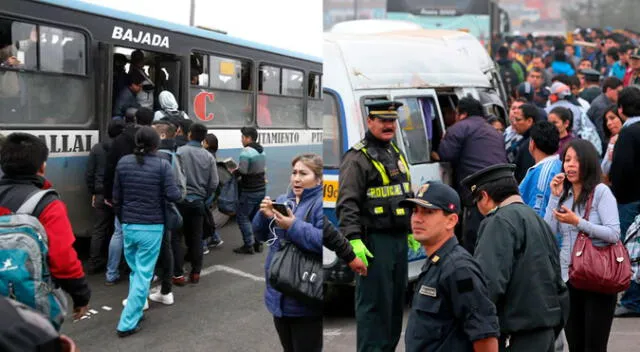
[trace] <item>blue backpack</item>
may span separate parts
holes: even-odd
[[[55,288],[48,266],[48,237],[43,226],[38,219],[32,214],[43,197],[50,193],[57,194],[53,189],[36,191],[30,194],[15,213],[0,216],[0,295],[13,299],[37,310],[49,318],[55,328],[59,330],[64,320],[67,309],[67,303],[66,298],[61,289]]]
[[[219,211],[222,213],[230,216],[235,215],[237,209],[238,195],[238,186],[236,177],[228,170],[224,162],[217,162],[217,168],[219,179],[219,183],[217,191],[217,198],[216,198]]]

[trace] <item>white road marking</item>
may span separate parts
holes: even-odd
[[[342,335],[342,329],[326,329],[323,331],[323,335],[326,336],[338,336]]]
[[[111,311],[112,309],[111,307],[107,306],[102,306],[101,308],[106,311]]]
[[[265,278],[261,276],[257,276],[250,273],[244,272],[244,271],[227,266],[223,265],[214,265],[203,269],[200,274],[201,277],[208,275],[215,272],[224,272],[250,279],[257,282],[265,282]],[[150,292],[154,292],[160,289],[160,284],[151,288]]]
[[[99,313],[97,310],[91,309],[89,311],[90,313],[95,315]]]

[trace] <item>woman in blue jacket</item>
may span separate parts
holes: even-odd
[[[141,127],[134,137],[136,145],[134,153],[121,158],[116,167],[113,195],[113,204],[122,225],[125,258],[131,270],[128,298],[117,328],[118,336],[125,337],[138,332],[153,272],[159,253],[163,235],[165,207],[166,201],[173,202],[177,201],[181,195],[174,179],[170,163],[155,154],[161,141],[158,134],[152,127]]]
[[[288,214],[281,214],[273,209],[273,203],[269,197],[265,197],[260,206],[260,211],[253,220],[253,229],[256,237],[264,241],[270,238],[273,242],[268,253],[265,266],[265,274],[268,278],[270,262],[273,255],[280,247],[279,240],[286,239],[303,250],[322,255],[323,221],[322,182],[322,171],[323,165],[322,158],[316,154],[302,154],[293,159],[290,190],[285,194],[278,196],[275,202],[288,204],[289,209]],[[309,306],[291,297],[285,295],[271,287],[267,278],[265,294],[265,304],[274,317],[274,324],[285,352],[296,352],[301,351],[310,352],[322,350],[322,308]]]

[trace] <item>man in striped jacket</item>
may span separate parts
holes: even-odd
[[[557,174],[561,172],[562,163],[556,153],[559,143],[559,133],[557,129],[551,122],[545,121],[539,121],[530,128],[530,134],[529,151],[535,161],[535,165],[529,168],[524,178],[519,185],[520,192],[525,203],[534,209],[537,214],[544,218],[545,212],[551,193],[550,183],[552,178]]]

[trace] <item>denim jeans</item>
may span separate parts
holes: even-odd
[[[119,266],[122,255],[123,249],[123,237],[121,223],[116,215],[114,222],[114,232],[109,244],[109,248],[107,265],[106,278],[107,281],[114,281],[119,279]]]
[[[263,191],[251,192],[241,191],[239,195],[238,204],[238,208],[236,212],[236,220],[241,231],[245,247],[246,246],[250,246],[254,244],[254,237],[252,227],[252,221],[254,217],[259,209],[259,205],[266,195],[266,190],[261,190]]]
[[[154,272],[154,268],[160,252],[164,226],[161,224],[123,224],[122,228],[124,232],[124,250],[126,261],[132,270],[130,274],[129,291],[127,299],[127,303],[122,312],[117,328],[118,331],[127,331],[135,329],[143,315],[143,307],[149,293],[150,284]]]

